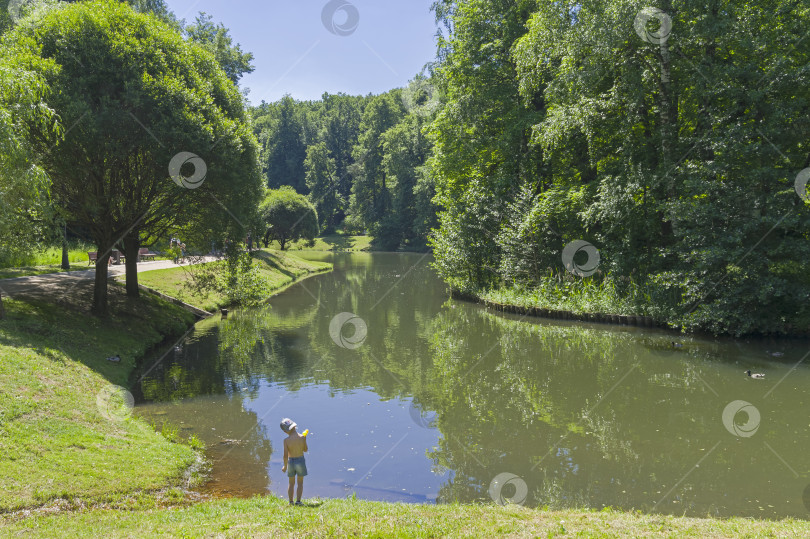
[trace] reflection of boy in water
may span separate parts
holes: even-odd
[[[282,420],[280,427],[288,436],[284,441],[284,451],[282,472],[287,472],[289,480],[289,486],[288,491],[289,499],[289,503],[293,505],[293,499],[295,480],[296,474],[298,486],[296,505],[301,505],[301,500],[303,488],[303,479],[307,474],[306,462],[303,453],[308,451],[306,437],[299,434],[296,430],[297,424],[288,418]]]

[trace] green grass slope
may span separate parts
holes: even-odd
[[[95,510],[63,515],[40,515],[8,524],[5,533],[29,537],[337,537],[400,538],[471,537],[579,537],[602,538],[625,537],[807,537],[810,532],[810,523],[796,520],[772,521],[702,519],[628,513],[613,511],[546,511],[515,506],[477,505],[411,505],[336,499],[294,507],[275,497],[258,497],[247,500],[223,500],[201,503],[181,508],[140,511]]]
[[[112,391],[113,386],[126,386],[136,358],[168,336],[182,334],[194,319],[185,311],[149,296],[142,302],[128,302],[118,286],[110,286],[114,315],[109,321],[101,321],[86,314],[81,310],[34,300],[4,300],[8,317],[0,322],[0,497],[0,512],[45,504],[60,497],[74,503],[94,503],[112,501],[138,491],[153,491],[174,484],[196,457],[188,446],[171,443],[142,421],[129,416],[119,393]],[[121,363],[108,362],[106,357],[121,354]]]
[[[268,297],[274,292],[305,275],[330,270],[332,265],[326,263],[311,261],[307,261],[285,252],[267,249],[254,252],[254,266],[258,268],[261,276],[266,280],[268,285],[264,291]],[[191,273],[195,268],[183,267],[170,268],[172,269],[148,271],[139,274],[139,282],[143,285],[206,311],[213,312],[222,307],[227,306],[227,298],[222,294],[215,292],[204,294],[194,293],[185,286],[186,281],[190,279]],[[225,262],[213,262],[209,264],[223,265]]]

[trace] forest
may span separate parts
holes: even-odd
[[[615,297],[627,308],[679,327],[734,334],[808,331],[810,289],[808,228],[810,217],[802,171],[810,167],[809,44],[801,39],[810,7],[791,1],[775,1],[753,8],[746,2],[661,2],[657,9],[632,1],[592,2],[493,1],[436,1],[434,11],[441,28],[436,61],[428,66],[430,77],[414,79],[409,88],[367,98],[325,95],[320,102],[300,103],[288,98],[253,110],[264,153],[263,168],[271,187],[285,182],[316,201],[323,226],[370,232],[384,249],[431,245],[437,270],[451,288],[476,295],[507,289],[511,297],[546,292],[575,296],[597,287],[599,294]],[[565,248],[587,244],[599,259],[581,248],[565,261]],[[591,271],[570,271],[587,263]]]
[[[432,251],[435,269],[452,290],[481,297],[534,298],[596,296],[602,309],[650,316],[672,327],[738,335],[806,333],[810,326],[809,203],[806,186],[810,171],[810,40],[804,39],[810,6],[790,0],[706,2],[662,0],[652,7],[638,1],[438,0],[432,5],[438,27],[436,58],[406,86],[378,95],[324,94],[319,101],[298,101],[289,95],[277,102],[251,105],[239,78],[252,70],[250,53],[242,50],[224,27],[202,13],[191,24],[177,20],[162,0],[98,3],[95,11],[84,10],[85,2],[3,2],[0,8],[26,7],[27,18],[1,8],[0,95],[1,255],[37,242],[53,241],[53,231],[66,226],[94,241],[101,252],[117,242],[136,249],[181,233],[199,246],[267,232],[259,210],[268,190],[289,186],[315,206],[320,233],[370,234],[376,249]],[[210,175],[201,189],[177,194],[164,171],[173,154],[187,147],[197,147]],[[148,36],[137,43],[124,38],[137,26]],[[104,135],[111,129],[133,135],[112,140]],[[81,190],[90,177],[96,191]],[[150,53],[158,48],[176,60]],[[108,46],[118,40],[127,52]]]
[[[325,95],[317,102],[299,102],[288,96],[275,103],[262,103],[251,111],[256,135],[262,147],[261,166],[269,188],[274,189],[287,185],[308,198],[316,207],[321,231],[327,234],[339,229],[349,234],[371,234],[376,248],[391,251],[402,249],[420,251],[427,250],[430,231],[436,226],[435,187],[427,167],[428,158],[432,155],[432,145],[428,138],[427,128],[439,106],[439,97],[429,78],[419,75],[405,88],[374,96]]]

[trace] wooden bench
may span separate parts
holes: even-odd
[[[157,255],[154,253],[150,253],[148,248],[140,248],[138,254],[139,260],[142,259],[150,260],[155,258]]]
[[[89,260],[88,265],[90,265],[97,262],[98,258],[97,252],[87,252]],[[108,260],[108,265],[111,265],[113,262],[113,257],[111,256]]]

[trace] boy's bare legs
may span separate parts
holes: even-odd
[[[295,477],[289,477],[289,481],[288,494],[290,504],[294,503],[293,502],[294,489],[295,481]],[[301,481],[303,478],[299,476],[299,500],[300,498],[300,489],[301,489],[300,485]]]
[[[303,487],[303,483],[304,477],[302,476],[297,476],[298,487],[297,494],[297,502],[300,502],[302,497]],[[292,499],[292,493],[291,495],[292,489],[290,492],[290,499]]]

